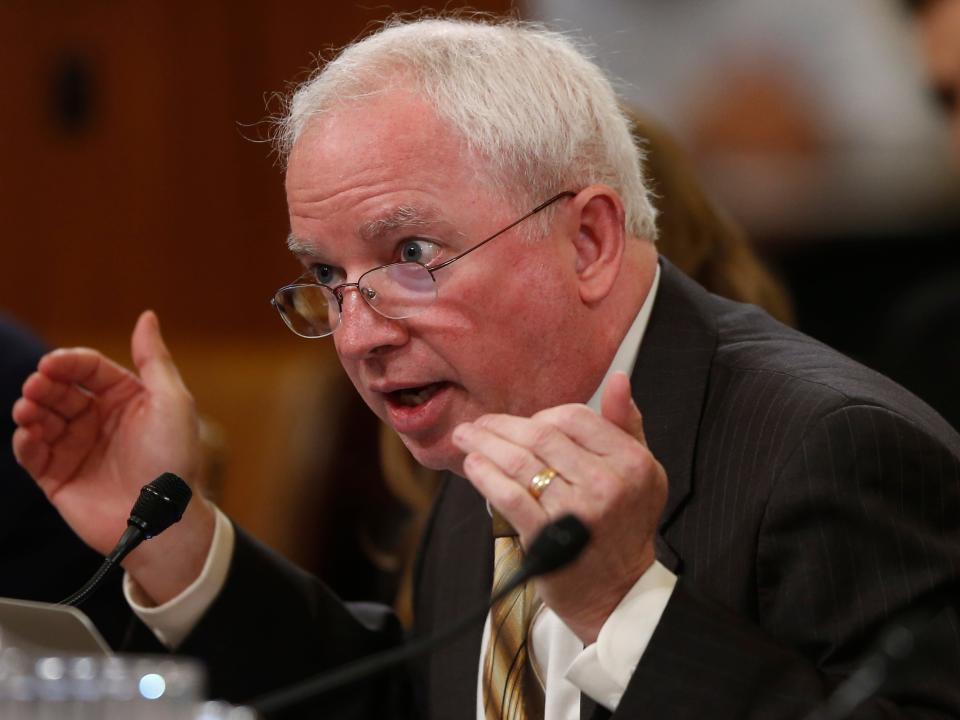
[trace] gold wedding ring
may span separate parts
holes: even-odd
[[[555,477],[557,477],[557,472],[550,467],[546,467],[532,477],[529,486],[529,493],[537,500],[549,486]]]

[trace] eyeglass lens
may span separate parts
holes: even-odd
[[[358,282],[360,293],[364,300],[381,315],[393,319],[402,319],[418,314],[431,304],[438,295],[433,277],[425,267],[417,263],[403,262],[376,268],[365,273]],[[320,337],[331,334],[339,324],[340,304],[330,287],[313,284],[295,284],[283,288],[275,294],[274,301],[284,320],[293,332],[304,337]]]
[[[339,313],[336,300],[329,288],[312,284],[294,284],[281,289],[274,295],[274,303],[289,328],[298,335],[309,338],[322,337],[331,333],[338,323]]]
[[[364,274],[359,281],[364,297],[373,308],[386,317],[393,319],[400,319],[410,317],[422,311],[434,301],[437,295],[435,282],[429,271],[422,265],[412,262],[403,262],[389,265],[375,269]]]

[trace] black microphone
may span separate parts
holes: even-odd
[[[590,532],[575,515],[567,515],[546,526],[535,539],[525,553],[524,562],[503,587],[490,601],[452,625],[396,648],[367,657],[281,690],[270,693],[253,700],[249,705],[259,713],[266,715],[362,680],[432,650],[459,635],[471,626],[485,618],[490,609],[518,587],[532,578],[558,570],[573,561],[589,543]]]
[[[555,571],[573,561],[586,546],[590,538],[590,532],[576,516],[568,514],[544,527],[526,551],[522,566],[510,579],[507,587],[491,600],[490,606],[494,605],[501,598],[529,579]]]
[[[77,607],[92,595],[110,570],[119,563],[144,540],[154,537],[176,522],[180,520],[192,496],[191,488],[178,476],[167,471],[143,487],[128,519],[128,525],[112,552],[105,558],[104,562],[91,579],[79,590],[58,604]]]

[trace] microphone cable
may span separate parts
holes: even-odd
[[[127,521],[128,525],[112,552],[105,559],[101,566],[85,585],[58,604],[77,607],[89,598],[103,581],[108,572],[144,541],[161,533],[171,525],[180,520],[192,496],[192,491],[185,481],[175,474],[167,472],[162,474],[143,487]]]
[[[557,570],[573,561],[589,543],[590,532],[575,515],[567,515],[546,526],[534,540],[527,551],[522,565],[499,592],[487,603],[458,621],[435,632],[397,647],[356,661],[284,689],[267,694],[252,701],[249,706],[264,715],[298,704],[374,675],[444,644],[485,618],[490,609],[519,586],[532,578]]]

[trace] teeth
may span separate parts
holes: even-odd
[[[435,383],[423,387],[418,390],[404,390],[398,391],[397,396],[399,403],[406,406],[415,406],[423,403],[430,399],[439,389],[439,385]]]

